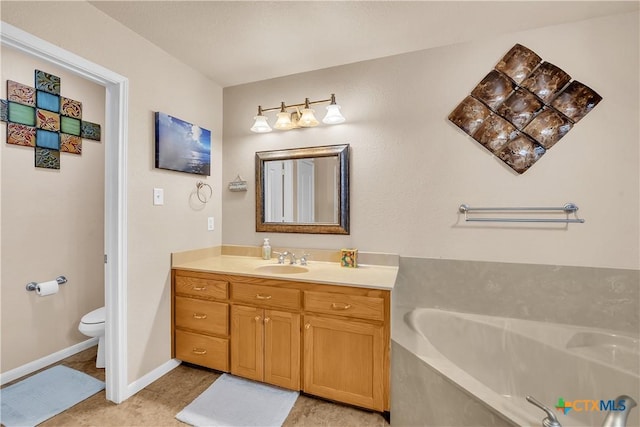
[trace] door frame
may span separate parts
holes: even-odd
[[[30,56],[43,60],[104,87],[106,92],[105,124],[103,133],[105,148],[105,295],[106,317],[105,344],[106,374],[106,398],[116,403],[120,403],[129,397],[127,382],[127,211],[127,157],[128,117],[128,79],[112,71],[2,21],[0,27],[0,46],[12,48]]]

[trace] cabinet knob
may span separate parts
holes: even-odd
[[[265,300],[269,300],[273,297],[270,295],[269,295],[256,294],[256,299]]]
[[[205,319],[207,318],[207,314],[194,313],[193,316],[193,318],[198,319]]]
[[[195,348],[191,351],[195,354],[199,355],[203,355],[207,353],[207,349]]]
[[[351,304],[339,303],[332,303],[331,306],[332,309],[337,310],[346,310],[350,308],[351,308]]]
[[[270,320],[269,316],[268,318],[267,316],[264,320],[265,323],[268,323]]]
[[[305,329],[309,329],[311,325],[309,324],[311,323],[307,323],[306,325],[305,323]]]
[[[255,319],[256,321],[260,321],[261,317],[260,316],[256,316]]]
[[[194,286],[192,289],[196,291],[205,291],[207,289],[206,286]]]

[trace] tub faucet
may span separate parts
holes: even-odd
[[[615,398],[613,406],[609,411],[603,423],[602,427],[626,427],[627,419],[630,412],[637,404],[632,398],[626,395],[622,395]]]
[[[562,427],[558,421],[554,413],[547,407],[531,396],[526,396],[526,400],[544,411],[548,415],[542,421],[542,427]]]

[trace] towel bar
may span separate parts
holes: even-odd
[[[461,204],[458,209],[460,213],[464,213],[466,222],[505,222],[528,223],[584,223],[585,219],[577,218],[499,218],[481,217],[471,218],[467,215],[474,212],[541,212],[575,214],[578,209],[577,205],[572,203],[568,203],[561,207],[471,207],[466,204]]]

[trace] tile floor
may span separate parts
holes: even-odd
[[[155,426],[188,426],[175,419],[175,415],[213,383],[221,375],[213,371],[183,364],[142,390],[119,405],[106,401],[104,390],[41,424],[42,427],[65,426]],[[300,426],[305,427],[317,426],[354,427],[384,427],[390,424],[379,414],[300,395],[282,427]],[[104,380],[104,370],[95,368],[96,346],[61,361],[59,363]]]

